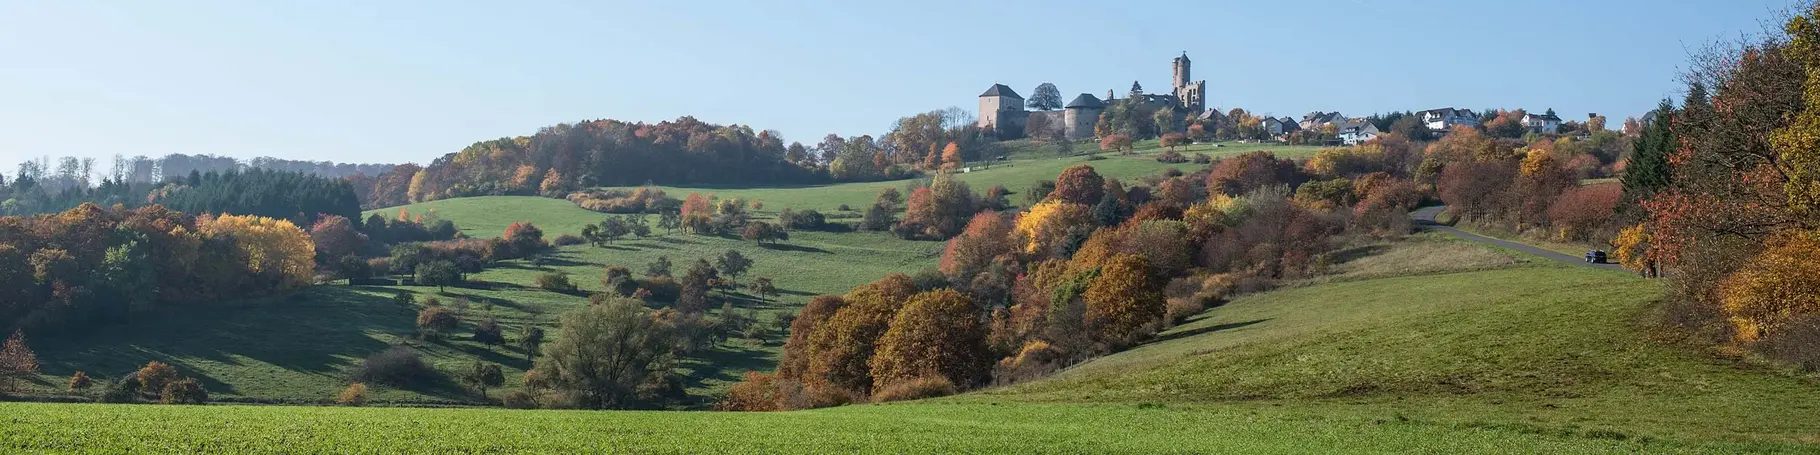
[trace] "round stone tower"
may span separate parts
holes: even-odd
[[[1105,108],[1105,103],[1090,94],[1082,93],[1064,107],[1064,136],[1070,140],[1088,139],[1094,137],[1094,128]]]

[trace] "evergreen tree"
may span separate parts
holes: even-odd
[[[1629,221],[1639,219],[1642,215],[1637,208],[1637,203],[1654,195],[1670,185],[1673,173],[1667,158],[1678,145],[1672,126],[1677,111],[1669,100],[1663,99],[1657,109],[1654,121],[1645,126],[1636,140],[1622,179],[1624,189],[1623,202],[1620,206]]]

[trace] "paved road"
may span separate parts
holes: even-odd
[[[1419,209],[1409,214],[1420,229],[1444,232],[1459,238],[1474,242],[1494,245],[1519,251],[1541,257],[1558,261],[1611,270],[1623,270],[1618,264],[1594,264],[1585,262],[1584,256],[1568,255],[1522,243],[1492,238],[1466,232],[1451,226],[1441,224],[1436,221],[1436,216],[1444,210],[1444,206],[1432,206]]]

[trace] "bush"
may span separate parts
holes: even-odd
[[[826,223],[826,216],[815,210],[803,210],[805,211],[793,213],[785,226],[790,229],[806,229],[811,230],[823,228]]]
[[[337,404],[345,406],[363,406],[366,402],[366,396],[367,388],[365,383],[355,382],[338,394],[336,401]]]
[[[539,287],[546,290],[562,293],[570,293],[578,290],[578,286],[569,278],[569,274],[565,272],[556,271],[541,274],[536,278],[536,282]]]
[[[427,339],[439,339],[443,334],[456,328],[460,322],[460,317],[452,310],[439,306],[433,306],[421,310],[416,321],[420,335]]]
[[[1212,158],[1208,155],[1204,153],[1195,153],[1192,158],[1193,163],[1198,164],[1212,164]]]
[[[110,384],[97,399],[98,402],[105,403],[132,403],[138,398],[139,394],[140,384],[138,380],[135,376],[129,376],[120,380]]]
[[[165,384],[162,390],[161,402],[165,404],[187,404],[196,405],[205,404],[208,399],[207,393],[198,381],[190,378],[184,378]]]
[[[136,372],[134,376],[139,387],[140,392],[148,394],[161,393],[167,385],[178,378],[176,369],[162,362],[152,361]]]
[[[363,383],[382,384],[401,388],[416,387],[426,385],[438,378],[439,373],[422,359],[415,350],[404,346],[395,346],[374,354],[363,360],[350,375],[352,380]]]
[[[1188,158],[1181,154],[1173,150],[1167,150],[1156,157],[1156,161],[1163,163],[1168,163],[1172,164],[1189,162]]]
[[[955,394],[958,390],[947,378],[937,375],[931,375],[908,380],[904,380],[888,384],[878,389],[871,398],[873,402],[878,403],[941,397]]]
[[[852,211],[852,210],[848,204],[840,204],[837,209],[840,211]]]
[[[501,398],[502,404],[509,409],[535,409],[538,405],[535,395],[525,390],[514,390],[504,394]]]
[[[1198,300],[1193,298],[1168,298],[1166,301],[1165,318],[1172,324],[1180,323],[1189,317],[1200,313],[1206,309],[1205,305]]]
[[[585,243],[585,240],[579,236],[571,234],[562,234],[554,239],[553,244],[557,246],[565,246],[580,245]]]
[[[1820,315],[1808,315],[1793,319],[1784,325],[1780,331],[1762,341],[1756,346],[1768,357],[1794,365],[1806,371],[1820,371]]]

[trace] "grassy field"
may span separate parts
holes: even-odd
[[[783,413],[617,412],[215,406],[205,407],[0,403],[0,451],[98,453],[143,451],[197,453],[843,452],[984,453],[1312,453],[1337,451],[1383,453],[1651,453],[1820,452],[1820,423],[1810,418],[1820,406],[1820,387],[1809,377],[1711,357],[1694,349],[1654,341],[1645,326],[1662,288],[1626,274],[1552,263],[1425,234],[1397,244],[1349,249],[1332,276],[1238,299],[1170,330],[1155,342],[1075,367],[1048,380],[943,399]]]
[[[1343,448],[1351,452],[1388,453],[1595,453],[1712,450],[1714,446],[1688,446],[1529,433],[1501,428],[1465,428],[1380,419],[1330,419],[1253,406],[1212,407],[1140,405],[943,403],[851,407],[784,413],[525,411],[500,410],[18,404],[0,404],[0,451],[11,453],[327,453],[350,454],[432,453],[1241,453],[1321,453]]]

